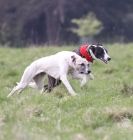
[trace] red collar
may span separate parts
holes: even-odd
[[[93,63],[93,58],[92,57],[87,50],[87,48],[90,46],[86,44],[83,45],[81,45],[79,50],[80,52],[81,57],[85,58],[86,60]]]

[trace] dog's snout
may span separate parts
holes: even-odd
[[[109,57],[108,60],[109,61],[112,59]]]
[[[92,72],[90,70],[86,73],[90,74]]]

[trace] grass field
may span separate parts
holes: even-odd
[[[94,62],[92,69],[95,79],[91,81],[82,89],[80,89],[79,82],[70,78],[71,83],[79,96],[73,97],[69,97],[66,90],[63,85],[61,85],[54,89],[52,93],[44,95],[40,95],[38,91],[28,88],[20,95],[16,95],[8,99],[6,97],[15,84],[15,83],[19,81],[22,74],[26,66],[36,59],[45,56],[49,55],[62,50],[72,50],[75,48],[73,46],[67,47],[56,47],[20,48],[7,48],[9,47],[0,48],[0,140],[133,140],[133,44],[115,44],[111,45],[106,45],[113,60],[107,65],[98,62]]]

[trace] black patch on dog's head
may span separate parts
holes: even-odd
[[[104,49],[101,47],[97,46],[95,50],[95,54],[96,58],[100,59],[103,58],[104,58]]]
[[[76,58],[73,54],[73,56],[71,56],[72,62],[75,63],[76,62]]]

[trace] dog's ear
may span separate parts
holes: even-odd
[[[93,53],[94,55],[96,50],[96,45],[92,45],[90,46],[89,47],[87,51],[90,52],[90,49]]]
[[[76,58],[73,54],[71,57],[73,63],[76,63]]]

